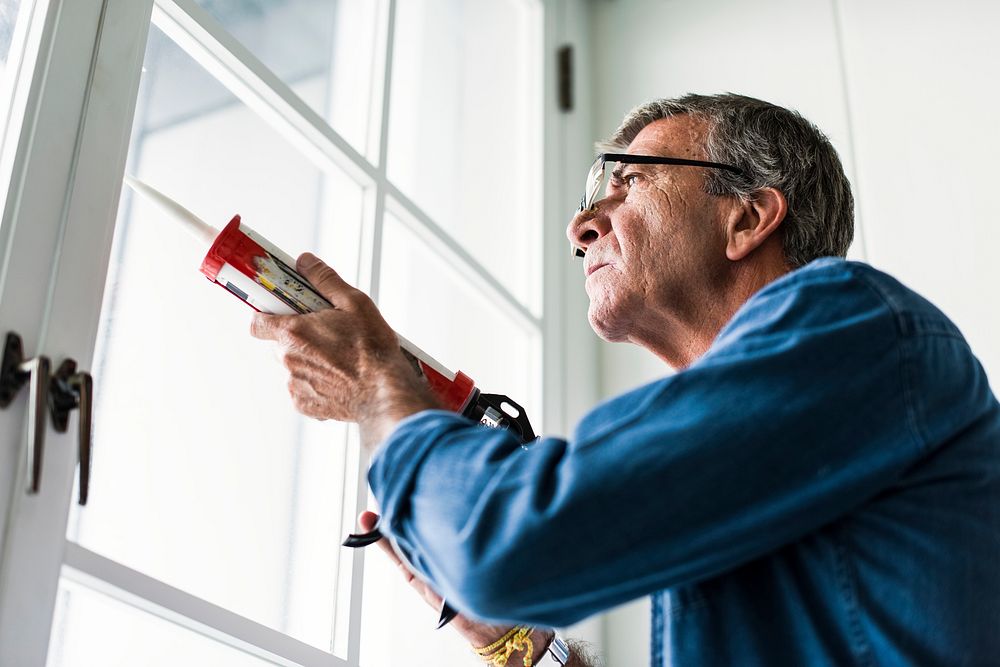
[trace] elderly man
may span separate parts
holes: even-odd
[[[304,316],[256,316],[253,334],[281,341],[296,406],[309,416],[358,421],[365,447],[373,454],[369,480],[383,512],[382,526],[430,599],[437,590],[465,614],[458,627],[484,655],[539,664],[553,633],[480,624],[471,619],[560,627],[640,596],[652,596],[653,665],[984,665],[1000,658],[1000,408],[976,359],[956,327],[935,307],[887,275],[843,258],[853,235],[853,199],[836,152],[819,130],[795,113],[746,96],[692,96],[648,103],[629,114],[591,171],[583,204],[567,231],[583,260],[591,326],[603,339],[643,345],[678,372],[595,407],[569,439],[542,438],[525,449],[508,432],[486,429],[440,409],[397,350],[396,339],[371,302],[310,255],[303,256],[299,268],[338,309]],[[567,664],[586,664],[577,654]]]

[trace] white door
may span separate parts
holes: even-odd
[[[219,228],[234,214],[292,254],[312,249],[377,299],[393,326],[446,365],[469,373],[483,389],[509,394],[524,405],[539,431],[543,416],[560,414],[559,363],[543,363],[543,342],[558,326],[559,303],[542,298],[542,258],[547,247],[563,249],[558,225],[543,229],[542,2],[514,0],[469,3],[458,0],[23,0],[5,3],[18,9],[19,71],[10,95],[2,164],[8,189],[0,232],[0,328],[21,334],[27,359],[43,353],[57,366],[68,357],[94,376],[94,460],[88,504],[78,505],[76,413],[66,434],[46,429],[40,489],[25,493],[27,389],[0,413],[0,517],[6,517],[0,566],[0,665],[224,664],[391,665],[427,655],[451,664],[476,664],[476,658],[450,634],[430,632],[434,619],[373,557],[366,576],[361,555],[338,546],[368,494],[352,427],[303,419],[292,408],[270,349],[247,335],[250,310],[197,273],[204,250],[120,185],[123,172],[131,173],[169,194]]]

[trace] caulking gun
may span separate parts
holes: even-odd
[[[295,271],[293,259],[242,222],[236,214],[220,232],[167,196],[139,180],[126,176],[125,181],[132,189],[154,201],[173,218],[210,247],[201,265],[201,273],[259,312],[275,314],[303,314],[335,307],[315,290],[304,277]],[[534,439],[535,435],[522,407],[505,395],[482,393],[470,377],[460,371],[452,372],[397,333],[401,349],[417,374],[425,378],[430,388],[445,408],[490,427],[509,428],[524,444]],[[350,534],[343,544],[349,547],[364,547],[379,540],[381,535],[377,525],[371,532],[360,534]],[[448,623],[457,613],[444,602],[438,624],[439,628]]]

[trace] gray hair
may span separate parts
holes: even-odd
[[[732,195],[749,202],[761,188],[772,187],[782,192],[789,207],[782,225],[784,256],[789,265],[796,269],[821,256],[845,256],[854,235],[854,202],[850,187],[837,153],[826,136],[814,125],[798,113],[754,98],[728,93],[718,95],[689,94],[679,98],[654,100],[631,110],[609,140],[597,145],[600,152],[621,152],[646,125],[660,119],[686,114],[707,120],[708,129],[705,147],[706,160],[734,165],[745,173],[739,174],[719,169],[706,170],[705,190],[712,195]]]

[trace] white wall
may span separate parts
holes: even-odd
[[[1000,268],[994,251],[1000,246],[1000,222],[994,188],[1000,172],[1000,133],[997,115],[1000,97],[1000,4],[989,0],[868,2],[853,0],[844,3],[844,41],[848,88],[857,159],[860,217],[865,221],[869,260],[925,295],[955,320],[982,361],[996,390],[1000,381],[1000,301],[995,290],[1000,284]]]
[[[840,153],[857,198],[857,234],[851,254],[893,274],[937,303],[964,331],[996,385],[1000,372],[1000,306],[994,291],[1000,284],[1000,264],[990,262],[994,248],[1000,247],[1000,225],[990,189],[1000,172],[1000,134],[995,117],[1000,97],[1000,4],[984,0],[954,2],[898,0],[590,0],[594,140],[611,133],[629,108],[650,99],[692,92],[740,92],[797,109],[826,132]],[[604,649],[608,665],[642,665],[648,662],[648,605],[641,600],[606,615]],[[601,344],[602,393],[609,396],[668,372],[653,356],[630,346]]]

